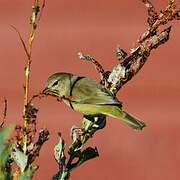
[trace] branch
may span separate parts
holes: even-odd
[[[65,143],[61,135],[59,135],[60,139],[58,144],[56,145],[54,150],[55,150],[54,156],[59,166],[59,170],[57,174],[53,176],[53,180],[65,180],[69,178],[70,176],[71,171],[78,167],[89,160],[95,158],[99,156],[97,148],[87,147],[87,148],[83,150],[83,147],[85,143],[86,143],[88,139],[93,137],[93,135],[96,131],[105,127],[106,120],[105,117],[101,116],[94,118],[96,117],[90,116],[85,116],[83,119],[83,126],[82,128],[72,127],[71,132],[71,137],[73,141],[74,142],[70,145],[68,153],[69,155],[68,160],[64,153],[65,147]]]
[[[99,62],[89,55],[84,54],[83,52],[79,52],[78,54],[79,58],[83,60],[90,61],[92,63],[99,74],[100,76],[102,86],[103,84],[106,88],[107,84],[107,77],[108,77],[110,72],[109,71],[105,71],[102,66]]]
[[[42,129],[41,131],[40,129],[39,136],[39,137],[36,143],[35,143],[33,148],[32,151],[30,151],[28,158],[28,163],[29,165],[33,163],[32,162],[39,156],[39,153],[43,144],[49,139],[49,131],[46,129]]]
[[[11,26],[17,33],[22,44],[27,57],[28,57],[28,60],[30,58],[29,55],[25,42],[22,37],[19,31],[18,30],[15,26],[11,25]]]
[[[155,8],[152,3],[148,0],[142,0],[142,1],[145,5],[148,11],[148,17],[147,21],[150,27],[152,27],[152,26],[158,18],[158,14],[155,9]]]
[[[151,52],[151,50],[156,48],[169,40],[169,36],[171,27],[165,29],[158,34],[159,27],[166,24],[170,21],[175,20],[180,20],[180,9],[177,9],[174,0],[169,0],[168,5],[164,11],[161,11],[159,15],[156,11],[152,3],[148,0],[141,0],[147,8],[148,12],[148,19],[147,21],[149,26],[145,32],[140,37],[137,41],[136,47],[132,48],[128,55],[124,50],[117,46],[116,53],[117,58],[121,62],[113,68],[112,72],[106,71],[103,68],[95,59],[88,55],[84,55],[83,53],[79,53],[80,59],[83,59],[92,62],[100,75],[101,82],[105,87],[109,89],[115,94],[120,90],[123,85],[133,78],[133,77],[143,66],[147,60]]]
[[[45,6],[45,1],[43,1],[43,4],[41,9],[39,5],[39,0],[35,0],[32,7],[32,14],[30,20],[31,30],[29,36],[27,50],[28,53],[27,54],[28,59],[27,64],[25,68],[25,77],[24,94],[24,108],[23,112],[24,124],[24,145],[23,149],[25,154],[27,150],[27,134],[26,130],[28,129],[28,122],[27,109],[29,101],[29,97],[30,81],[31,63],[32,62],[31,57],[32,59],[32,49],[35,35],[38,24],[41,18],[42,12]],[[24,44],[26,44],[22,42],[24,41],[21,42]],[[39,14],[40,12],[40,16]],[[24,47],[26,47],[25,45]]]
[[[2,123],[0,124],[0,128],[2,128],[6,120],[7,112],[7,100],[8,99],[4,98],[4,108],[2,116]]]
[[[46,129],[41,130],[39,133],[39,137],[37,141],[38,142],[34,142],[37,130],[37,115],[38,109],[32,105],[32,100],[37,97],[41,98],[41,93],[35,95],[29,100],[30,81],[30,77],[32,57],[32,49],[35,35],[37,27],[41,18],[45,5],[45,0],[42,0],[43,2],[40,9],[39,2],[40,0],[34,0],[32,7],[32,12],[30,20],[31,29],[29,35],[28,41],[26,44],[20,33],[15,26],[10,25],[16,32],[21,42],[27,57],[26,65],[25,70],[24,96],[23,115],[24,125],[16,125],[14,132],[14,137],[5,141],[4,137],[9,134],[8,131],[0,135],[2,136],[0,139],[2,140],[1,144],[8,145],[0,149],[4,153],[1,153],[1,159],[0,176],[5,177],[0,179],[27,179],[25,180],[32,179],[35,172],[38,168],[38,166],[32,164],[37,157],[38,157],[43,144],[48,140],[49,136],[49,131]],[[8,100],[4,99],[4,108],[2,122],[0,125],[0,128],[4,129],[3,126],[6,119],[7,109],[7,101]]]
[[[150,17],[152,23],[149,24],[148,30],[144,33],[143,34],[138,41],[140,43],[149,38],[155,34],[157,33],[158,29],[161,25],[165,25],[166,24],[170,21],[175,20],[179,20],[180,18],[180,10],[176,10],[176,6],[174,0],[169,0],[168,6],[167,6],[165,10],[160,12],[161,13],[157,16],[158,15],[151,16],[151,14],[156,14],[154,8],[148,8],[148,13],[149,11],[152,13],[149,14],[148,20]],[[141,1],[145,3],[145,5],[152,7],[151,6],[153,7],[153,5],[148,3],[146,3],[150,1],[143,0]]]
[[[151,52],[151,50],[156,48],[162,44],[168,41],[171,28],[171,25],[170,27],[165,29],[158,34],[158,30],[161,25],[164,25],[173,20],[179,20],[180,18],[180,10],[176,10],[176,5],[175,7],[174,1],[169,1],[168,7],[157,16],[157,14],[154,7],[150,1],[146,0],[141,0],[145,4],[148,9],[148,22],[149,26],[147,31],[143,34],[137,42],[137,46],[134,48],[132,48],[129,54],[126,58],[123,59],[123,62],[114,67],[107,80],[108,83],[111,91],[115,94],[120,90],[122,86],[130,80],[131,80],[134,75],[141,69],[147,60]]]
[[[40,21],[43,13],[44,11],[44,9],[46,5],[46,0],[43,0],[43,2],[40,9],[41,9],[40,12],[39,16],[37,20],[38,24],[39,24]]]
[[[93,137],[94,133],[100,129],[102,129],[104,128],[106,124],[106,120],[105,116],[99,115],[101,116],[92,116],[84,115],[82,122],[82,128],[72,128],[71,131],[71,135],[73,142],[70,147],[69,150],[69,154],[73,154],[77,149],[81,149],[83,146],[87,141],[88,139]],[[78,129],[78,131],[75,130]],[[82,133],[79,133],[80,132]]]
[[[79,58],[83,60],[90,61],[92,63],[94,63],[92,64],[96,67],[95,68],[100,75],[101,79],[102,80],[103,80],[104,72],[105,72],[102,66],[99,62],[89,55],[85,55],[83,52],[79,52],[78,54]]]
[[[171,28],[171,26],[163,30],[159,35],[155,35],[151,37],[151,39],[145,41],[140,44],[136,49],[132,49],[131,53],[130,54],[122,63],[117,65],[113,70],[110,75],[108,79],[108,82],[111,83],[110,88],[111,86],[110,90],[115,94],[118,92],[123,85],[133,78],[134,74],[135,76],[143,66],[148,59],[152,50],[155,49],[169,40],[169,36]]]

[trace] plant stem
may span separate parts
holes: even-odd
[[[27,55],[28,61],[27,59],[27,64],[25,70],[25,78],[24,95],[24,107],[23,111],[24,125],[24,138],[23,142],[24,142],[23,146],[23,150],[26,155],[27,150],[28,132],[27,133],[28,125],[28,120],[27,111],[29,100],[30,81],[31,64],[32,60],[31,61],[32,55],[32,50],[35,33],[35,32],[37,25],[36,21],[38,16],[39,10],[39,1],[37,0],[35,0],[32,7],[32,12],[30,24],[31,24],[31,30],[29,36],[28,42]]]

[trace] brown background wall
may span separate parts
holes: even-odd
[[[144,120],[147,124],[147,128],[140,132],[136,132],[118,122],[114,119],[109,118],[106,128],[98,133],[88,144],[99,148],[100,157],[89,162],[72,173],[72,179],[84,180],[85,179],[98,179],[107,180],[118,179],[127,180],[131,179],[138,180],[167,180],[171,179],[176,180],[180,178],[179,163],[180,165],[180,145],[179,141],[180,125],[180,115],[179,111],[180,103],[180,53],[179,49],[180,43],[180,27],[179,22],[173,25],[170,41],[153,52],[143,70],[130,82],[126,85],[118,95],[119,99],[123,100],[125,109]],[[77,55],[77,51],[83,51],[95,57],[103,64],[106,69],[111,69],[117,62],[114,51],[118,43],[127,51],[145,29],[147,13],[142,3],[138,1],[102,0],[97,1],[95,0],[55,0],[48,1],[38,32],[34,46],[33,53],[32,75],[31,82],[31,95],[42,89],[45,81],[50,74],[59,71],[65,71],[87,76],[98,80],[98,75],[94,69],[89,63],[78,60]],[[28,20],[30,12],[31,1],[17,0],[10,1],[4,0],[0,0],[0,101],[2,106],[3,96],[7,97],[9,102],[8,117],[8,122],[18,123],[22,122],[22,113],[23,91],[22,87],[23,81],[23,71],[26,57],[16,34],[10,27],[10,25],[16,26],[20,31],[24,37],[27,37],[29,28],[28,24]],[[50,139],[44,146],[37,162],[40,166],[39,172],[35,175],[35,179],[50,179],[51,175],[55,173],[57,169],[56,163],[53,158],[53,145],[58,141],[57,132],[61,131],[68,145],[70,142],[69,131],[72,125],[80,125],[81,114],[74,112],[63,104],[59,104],[55,99],[48,98],[36,103],[40,107],[39,118],[39,127],[47,127],[51,133]],[[166,1],[154,0],[154,3],[158,10],[166,5]]]

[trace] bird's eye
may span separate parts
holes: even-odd
[[[58,81],[55,81],[52,86],[54,86],[58,85]]]

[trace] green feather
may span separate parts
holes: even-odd
[[[146,126],[144,122],[141,121],[135,117],[124,111],[119,107],[118,106],[110,105],[100,105],[86,104],[72,103],[74,110],[78,111],[86,115],[97,115],[101,114],[106,115],[111,117],[116,118],[127,124],[129,126],[134,129],[141,130]]]
[[[120,105],[121,107],[121,102],[115,97],[113,95],[109,90],[105,88],[100,84],[95,81],[88,78],[84,78],[80,80],[74,85],[74,86],[72,90],[72,96],[74,101],[79,103],[86,104],[109,104]]]

